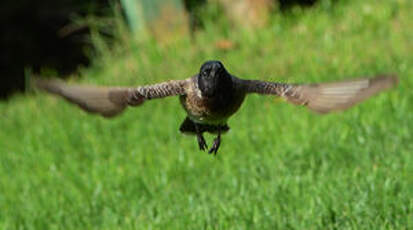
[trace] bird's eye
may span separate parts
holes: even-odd
[[[202,75],[205,76],[209,75],[208,74],[208,72],[204,70],[203,72],[202,70]]]

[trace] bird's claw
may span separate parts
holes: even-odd
[[[199,147],[200,150],[205,151],[208,147],[204,138],[202,135],[198,135],[197,138],[198,143]]]
[[[216,137],[218,138],[215,138],[212,146],[209,150],[208,153],[210,154],[214,153],[214,155],[216,155],[218,150],[220,146],[221,140],[220,136]]]

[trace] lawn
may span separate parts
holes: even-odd
[[[143,42],[121,34],[113,47],[108,48],[96,38],[100,50],[92,67],[82,70],[82,78],[73,77],[70,82],[106,85],[137,85],[189,77],[198,71],[201,64],[208,59],[220,59],[230,72],[240,77],[287,82],[310,82],[327,81],[394,72],[401,78],[399,86],[348,111],[321,116],[269,96],[250,95],[241,109],[229,122],[230,132],[224,135],[219,154],[215,157],[199,150],[195,138],[180,134],[178,129],[185,116],[176,98],[149,101],[139,108],[131,108],[119,117],[110,120],[87,114],[62,100],[42,93],[19,95],[8,101],[0,102],[0,229],[269,229],[413,229],[413,17],[413,4],[410,0],[366,1],[347,0],[330,7],[323,5],[304,10],[298,9],[287,15],[275,14],[270,25],[252,30],[232,29],[227,25],[206,24],[205,30],[198,33],[194,42],[188,37],[165,45],[150,41]],[[230,41],[235,45],[229,50],[222,50],[215,44],[222,40]],[[210,145],[214,136],[207,136]]]

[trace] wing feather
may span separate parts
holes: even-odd
[[[354,80],[315,84],[304,84],[298,85],[255,81],[250,84],[248,91],[263,94],[274,94],[284,97],[289,102],[298,105],[306,105],[309,109],[319,113],[326,113],[334,111],[344,110],[384,90],[397,85],[399,79],[394,75],[380,75],[372,78],[363,78]]]
[[[96,113],[106,117],[112,117],[117,115],[124,111],[129,106],[136,106],[140,105],[145,101],[150,99],[185,94],[185,87],[188,80],[180,80],[170,81],[152,85],[144,86],[140,86],[135,88],[129,87],[104,87],[80,85],[70,85],[58,80],[49,80],[35,79],[34,82],[35,86],[50,93],[60,96],[72,103],[77,105],[84,110],[91,113]]]

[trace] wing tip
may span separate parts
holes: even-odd
[[[396,86],[399,84],[399,79],[398,75],[394,73],[389,73],[391,74],[382,74],[378,75],[372,79],[374,84],[374,82],[381,83],[383,83],[387,85],[386,89],[387,88],[388,88]]]
[[[84,95],[85,91],[89,90],[84,86],[72,85],[68,85],[63,81],[58,79],[50,78],[52,79],[47,79],[39,77],[33,77],[31,80],[31,85],[35,88],[61,97],[67,101],[71,103],[76,105],[88,113],[100,115],[106,118],[111,118],[116,116],[122,113],[127,107],[126,98],[129,95],[123,90],[119,89],[115,89],[113,92],[109,91],[107,95],[100,91],[94,91],[98,94],[92,95],[92,96],[101,98],[106,100],[96,103],[89,100],[88,95]],[[79,87],[83,87],[83,90],[79,91]]]
[[[57,94],[61,91],[61,87],[64,83],[58,80],[54,79],[43,79],[39,77],[34,77],[31,81],[33,86],[38,89],[40,89],[50,93]]]
[[[398,74],[390,73],[388,74],[383,74],[377,75],[369,79],[369,86],[367,91],[358,99],[349,101],[334,108],[329,108],[325,106],[313,105],[309,104],[309,109],[319,114],[326,114],[332,112],[336,112],[345,110],[361,102],[375,94],[387,89],[397,86],[399,83],[399,79],[397,75]]]

